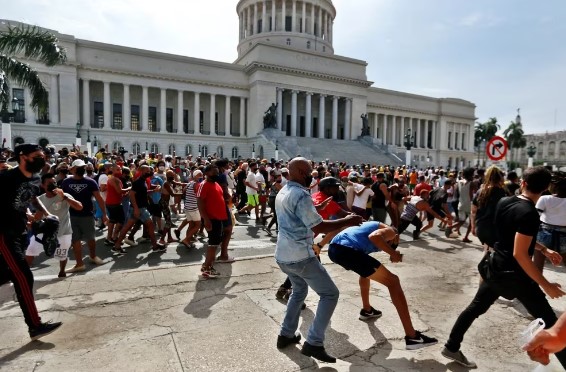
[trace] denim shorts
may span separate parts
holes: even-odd
[[[541,225],[541,226],[537,235],[537,242],[561,254],[566,254],[566,232],[564,228],[558,229],[553,228],[549,226]]]
[[[133,207],[130,207],[129,216],[132,219],[134,219],[141,222],[141,223],[145,223],[147,221],[151,219],[151,217],[152,217],[147,208],[139,208],[139,218],[136,219],[134,215],[134,211]]]

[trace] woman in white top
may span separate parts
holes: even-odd
[[[374,195],[374,192],[370,189],[373,182],[371,178],[365,178],[362,180],[362,184],[354,184],[354,190],[355,194],[353,203],[352,208],[352,212],[362,217],[366,220],[369,219],[369,215],[367,211],[367,204],[370,197]]]
[[[537,210],[541,213],[541,223],[537,237],[537,241],[541,244],[559,253],[566,259],[566,172],[557,171],[553,173],[550,189],[551,195],[544,195],[540,197],[536,205]]]

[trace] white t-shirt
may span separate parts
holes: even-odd
[[[551,195],[544,195],[539,198],[536,205],[536,209],[542,211],[541,216],[541,221],[548,224],[558,226],[566,226],[566,198],[559,198],[555,196]]]
[[[246,180],[247,183],[256,187],[257,183],[256,179],[256,175],[253,172],[249,171],[247,175]],[[251,195],[257,195],[257,190],[253,189],[246,185],[246,194]]]
[[[261,187],[261,190],[264,190],[266,185],[265,179],[261,172],[258,171],[255,175],[255,178],[257,185]]]
[[[313,194],[318,192],[319,190],[319,185],[318,187],[319,180],[313,178],[311,183],[310,186],[311,186],[310,193]]]
[[[103,173],[99,176],[98,181],[99,188],[103,185],[107,185],[108,181],[108,175],[107,175]],[[107,192],[106,191],[102,192],[101,190],[100,195],[101,195],[103,200],[105,201]]]
[[[373,196],[374,192],[370,188],[366,188],[360,195],[355,194],[353,204],[353,206],[363,209],[366,209],[367,204],[369,197]],[[366,186],[359,184],[354,184],[355,193],[356,192],[360,192]]]

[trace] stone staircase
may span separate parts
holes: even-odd
[[[360,137],[359,139],[349,141],[341,140],[295,137],[287,137],[279,131],[264,130],[258,137],[273,145],[267,147],[275,146],[275,142],[277,142],[279,151],[279,158],[286,160],[288,158],[300,155],[308,159],[319,161],[323,161],[328,159],[332,162],[344,162],[351,164],[369,163],[383,165],[393,165],[397,166],[403,164],[402,159],[390,153],[387,148],[376,143],[369,137]]]

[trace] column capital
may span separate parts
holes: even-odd
[[[311,96],[315,94],[312,92],[305,92],[306,97],[307,96]]]
[[[162,92],[167,90],[167,88],[160,88],[160,89]]]
[[[292,90],[292,94],[298,94],[301,92],[298,90]]]
[[[124,86],[122,87],[130,87],[130,84],[125,83],[121,84]]]
[[[286,90],[283,88],[277,87],[276,90],[278,92],[283,92]]]
[[[338,100],[342,98],[342,97],[334,95],[333,97],[332,95],[332,99],[334,100]]]

